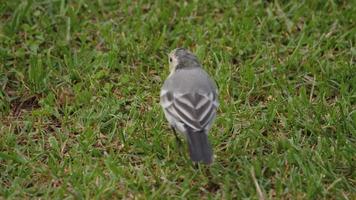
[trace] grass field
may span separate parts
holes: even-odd
[[[186,1],[126,1],[104,0],[90,1],[40,0],[36,1],[2,0],[0,4],[0,199],[26,199],[30,198],[53,199],[100,199],[123,198],[133,199],[200,198],[227,199],[356,199],[356,1],[293,1],[285,3],[274,1],[244,1],[237,3],[233,1]],[[159,91],[168,73],[168,52],[177,47],[185,47],[196,53],[209,73],[218,83],[220,94],[220,108],[210,136],[216,156],[214,165],[194,167],[185,152],[180,153],[159,104]]]

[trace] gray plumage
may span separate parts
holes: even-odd
[[[161,102],[160,102],[166,117],[172,127],[187,137],[190,156],[193,162],[203,162],[207,164],[211,163],[213,159],[213,152],[210,144],[208,140],[208,132],[216,115],[216,110],[218,106],[218,101],[217,96],[218,92],[215,83],[201,67],[200,63],[194,55],[188,51],[180,48],[175,50],[170,54],[171,74],[164,83],[160,93]]]

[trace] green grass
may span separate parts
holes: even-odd
[[[3,0],[0,4],[0,198],[9,199],[38,198],[45,199],[82,198],[89,199],[134,198],[164,199],[169,198],[258,199],[261,195],[269,199],[356,199],[356,1],[308,1],[274,2],[194,1],[183,3],[176,1],[121,1],[111,0],[83,1],[48,0],[18,1]],[[195,168],[185,154],[180,154],[159,104],[159,90],[168,73],[168,51],[181,46],[188,48],[197,54],[206,69],[219,85],[220,105],[217,118],[210,135],[217,158],[212,166]]]

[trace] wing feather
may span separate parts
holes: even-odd
[[[163,91],[161,93],[161,104],[163,108],[167,113],[177,121],[183,123],[187,126],[195,130],[200,130],[205,129],[214,118],[216,114],[216,109],[218,104],[215,98],[217,96],[213,93],[204,94],[198,93],[192,93],[180,94]]]

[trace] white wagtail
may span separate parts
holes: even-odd
[[[190,157],[194,163],[201,162],[208,164],[212,163],[213,159],[213,153],[212,148],[208,140],[208,133],[216,115],[216,110],[218,106],[218,91],[215,83],[203,69],[196,56],[189,51],[183,48],[177,48],[169,54],[170,75],[168,77],[165,81],[160,94],[160,103],[164,111],[165,116],[170,124],[175,134],[175,129],[187,137]]]

